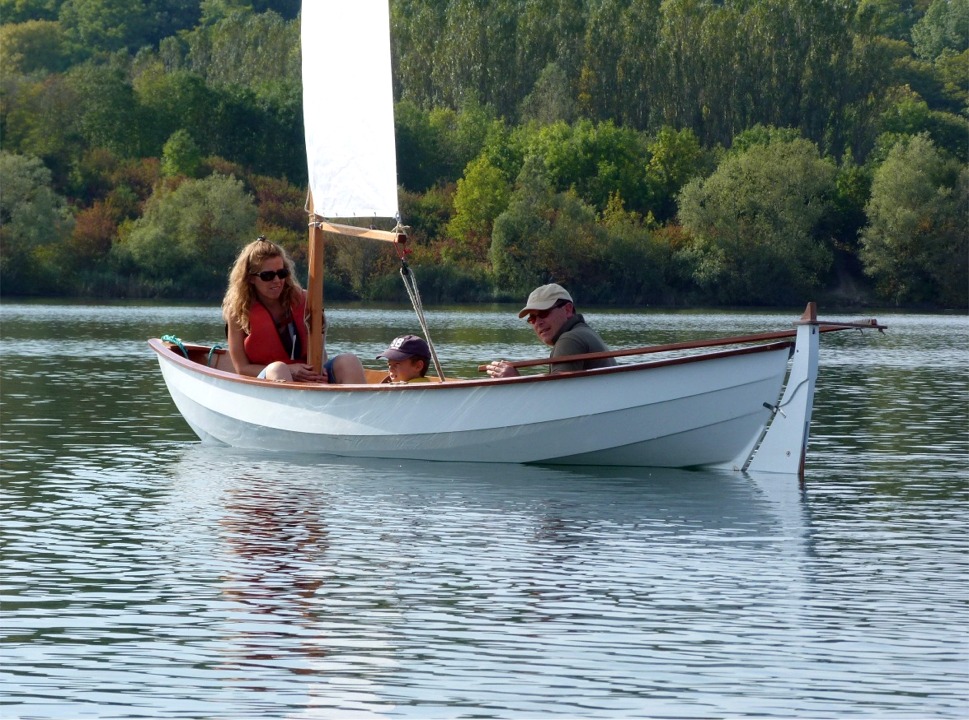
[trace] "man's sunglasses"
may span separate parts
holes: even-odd
[[[529,324],[533,324],[538,320],[547,318],[552,311],[564,306],[564,305],[568,304],[568,301],[559,300],[550,308],[545,310],[532,313],[527,316],[526,319]]]
[[[249,274],[258,276],[260,280],[267,282],[272,281],[277,275],[279,279],[284,279],[289,276],[290,272],[286,267],[278,270],[267,270],[256,273],[251,273]]]

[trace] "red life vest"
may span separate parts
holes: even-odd
[[[249,316],[250,330],[244,341],[244,349],[250,362],[259,365],[267,365],[275,361],[290,362],[305,362],[308,343],[308,335],[304,317],[306,302],[305,294],[302,294],[291,307],[292,318],[300,341],[301,352],[299,357],[291,359],[285,349],[277,331],[271,314],[258,300],[252,303]]]

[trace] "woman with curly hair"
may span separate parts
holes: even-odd
[[[228,288],[222,303],[223,316],[227,324],[229,354],[236,372],[240,374],[279,381],[346,383],[365,383],[365,374],[359,359],[350,353],[330,358],[319,375],[307,362],[308,333],[305,320],[306,294],[295,278],[294,266],[284,249],[261,236],[242,249],[230,271]]]

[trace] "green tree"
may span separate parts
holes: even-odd
[[[281,92],[285,95],[294,88],[299,89],[301,76],[300,27],[298,21],[285,19],[275,12],[254,13],[249,7],[228,10],[217,22],[199,27],[181,36],[188,50],[183,61],[186,69],[204,78],[213,87],[236,86],[247,88],[261,98],[272,98]]]
[[[202,156],[218,155],[235,160],[225,147],[228,139],[243,131],[250,123],[246,123],[238,130],[225,126],[227,112],[219,91],[206,85],[202,76],[184,70],[168,73],[158,65],[151,65],[135,78],[134,88],[139,106],[145,119],[141,129],[148,147],[146,154],[160,157],[165,142],[180,129],[191,128],[194,139]]]
[[[275,96],[260,95],[250,87],[237,84],[208,85],[200,74],[184,70],[166,72],[160,62],[142,60],[134,85],[143,121],[139,129],[152,149],[147,154],[161,155],[163,144],[179,129],[189,129],[202,157],[216,156],[244,165],[259,173],[286,177],[294,181],[304,181],[306,174],[306,164],[302,141],[302,109],[300,93],[295,86],[281,84]]]
[[[520,96],[516,70],[516,16],[518,12],[518,0],[494,0],[484,3],[474,0],[451,0],[448,4],[443,26],[434,49],[435,62],[430,70],[436,86],[435,99],[451,107],[459,107],[469,101],[475,100],[495,107],[499,114],[508,115],[513,112]]]
[[[103,64],[89,61],[72,67],[66,76],[78,99],[77,106],[71,110],[76,117],[78,130],[87,147],[105,147],[122,157],[136,156],[141,153],[140,116],[134,90],[127,76],[127,63],[120,55],[115,63]]]
[[[464,177],[458,180],[454,201],[454,217],[447,225],[446,234],[455,240],[453,251],[445,259],[460,262],[485,263],[491,242],[491,232],[494,221],[507,207],[511,190],[510,184],[500,170],[492,165],[483,155],[469,165]]]
[[[244,14],[252,12],[252,4],[247,0],[201,0],[200,4],[201,14],[199,25],[203,27],[215,24],[236,14]]]
[[[904,40],[909,37],[915,18],[915,14],[912,0],[859,0],[856,12],[859,21],[872,31],[893,39]]]
[[[969,120],[956,114],[931,110],[928,103],[908,88],[896,88],[890,97],[891,103],[882,114],[879,124],[880,132],[896,138],[926,133],[930,136],[936,146],[965,161],[969,161]]]
[[[394,96],[401,103],[408,103],[417,108],[440,104],[433,72],[436,58],[435,49],[444,25],[447,9],[447,3],[428,3],[421,0],[397,0],[390,4],[391,22],[391,44],[394,72]]]
[[[551,280],[582,289],[580,293],[583,303],[601,303],[613,300],[613,279],[610,274],[610,265],[607,258],[608,245],[606,232],[599,223],[595,208],[585,202],[572,190],[553,195],[545,209],[549,222],[548,232],[534,237],[531,245],[532,263],[543,270],[544,274]]]
[[[466,102],[458,111],[442,108],[434,108],[428,114],[428,124],[438,146],[437,171],[437,182],[448,183],[456,181],[470,162],[478,156],[488,136],[491,126],[495,119],[490,109],[473,100]]]
[[[434,185],[439,179],[438,169],[443,155],[443,143],[438,130],[431,123],[429,113],[411,101],[402,101],[395,106],[395,128],[399,184],[411,191],[425,191]]]
[[[446,237],[445,228],[453,216],[453,197],[456,187],[452,185],[445,187],[435,187],[424,193],[414,193],[404,190],[400,192],[400,210],[404,222],[410,226],[409,237],[413,242],[412,250],[421,254],[425,260],[432,257],[437,261],[437,256],[433,254],[436,250],[432,247],[434,241]]]
[[[621,128],[610,122],[594,123],[588,120],[581,120],[572,126],[560,122],[549,126],[523,129],[526,139],[527,152],[541,157],[552,186],[557,192],[574,188],[582,200],[601,211],[608,204],[610,196],[617,192],[630,207],[637,210],[645,210],[647,197],[645,168],[647,155],[645,139],[639,132],[628,128]]]
[[[111,52],[131,47],[137,48],[144,44],[150,20],[148,3],[131,3],[127,0],[65,0],[60,8],[59,19],[67,34],[78,50],[90,53],[97,51],[106,51]]]
[[[4,188],[0,196],[0,276],[3,294],[22,294],[37,295],[54,292],[62,288],[64,261],[63,250],[73,228],[74,221],[64,198],[56,194],[51,187],[51,174],[39,158],[0,151],[0,187]]]
[[[163,175],[168,177],[185,176],[191,178],[196,176],[201,166],[201,155],[198,148],[191,135],[187,130],[182,129],[175,132],[164,145],[162,152],[162,159],[161,166]]]
[[[846,251],[853,257],[857,257],[858,238],[861,228],[866,224],[865,207],[870,195],[872,175],[870,167],[856,164],[850,154],[846,153],[839,167],[835,183],[835,191],[832,199],[833,205],[829,221],[830,234],[840,249]]]
[[[663,124],[675,127],[693,127],[705,142],[709,139],[703,125],[703,72],[700,61],[709,48],[704,45],[701,38],[703,20],[710,5],[706,0],[664,0],[661,10],[662,22],[656,47],[657,59],[657,77],[659,88],[656,100],[658,117]]]
[[[767,146],[773,143],[792,143],[803,137],[798,129],[790,127],[776,127],[772,125],[764,125],[758,123],[736,135],[731,143],[730,152],[736,154],[745,152],[755,146]]]
[[[533,120],[545,125],[559,121],[572,122],[576,114],[575,102],[572,97],[568,79],[561,67],[555,63],[549,63],[543,70],[531,91],[522,101],[519,107],[519,117],[526,122]]]
[[[586,116],[599,120],[614,119],[621,120],[624,116],[623,108],[628,99],[623,92],[620,59],[628,51],[624,45],[623,6],[627,4],[624,0],[604,0],[591,4],[586,24],[584,41],[583,64],[580,81],[581,106]],[[642,52],[641,47],[637,47],[635,52]],[[641,41],[636,45],[646,44]]]
[[[397,146],[398,175],[400,184],[412,191],[425,191],[436,185],[454,183],[461,175],[466,166],[478,155],[494,131],[493,126],[502,122],[495,119],[491,110],[474,101],[469,101],[459,111],[440,107],[429,111],[421,108],[413,101],[402,101],[395,106],[395,127]]]
[[[488,159],[489,163],[501,170],[505,177],[511,179],[517,178],[524,164],[528,152],[530,133],[519,128],[511,128],[503,120],[499,119],[491,122],[480,154]]]
[[[861,235],[861,255],[867,274],[874,278],[880,295],[897,303],[922,303],[962,308],[969,304],[969,268],[969,237],[966,229],[969,225],[969,171],[965,166],[940,152],[926,135],[897,142],[874,175],[870,199],[866,207],[868,223]]]
[[[942,83],[942,93],[948,102],[950,110],[957,111],[969,104],[969,89],[965,80],[966,70],[969,65],[969,48],[959,53],[942,53],[933,65],[939,79]]]
[[[30,74],[36,72],[62,72],[68,67],[70,58],[63,30],[58,22],[49,20],[31,20],[21,23],[11,23],[0,26],[0,66],[5,74],[16,73]]]
[[[632,305],[644,305],[664,302],[669,294],[667,278],[670,265],[669,246],[657,240],[654,234],[655,228],[648,219],[634,212],[626,211],[618,196],[614,196],[602,216],[601,226],[605,233],[605,256],[608,263],[608,286],[611,296],[605,300]]]
[[[533,90],[540,74],[551,63],[555,63],[560,69],[574,93],[583,63],[586,28],[591,4],[585,0],[520,0],[516,20],[516,55],[520,78],[519,97],[523,97]]]
[[[664,126],[648,144],[647,148],[649,159],[646,168],[646,184],[648,188],[649,205],[654,218],[661,223],[672,218],[676,211],[676,197],[683,186],[696,175],[706,174],[708,161],[696,135],[689,129],[676,130]]]
[[[621,114],[613,118],[619,124],[645,131],[651,127],[661,125],[656,110],[660,86],[658,60],[656,50],[662,22],[661,8],[662,0],[632,0],[623,11],[622,21],[622,35],[618,38],[622,48],[616,69],[617,83],[621,104]]]
[[[834,189],[836,168],[830,160],[820,158],[816,146],[803,138],[790,141],[775,140],[765,145],[757,144],[744,151],[728,155],[709,178],[691,180],[680,194],[680,217],[685,228],[694,239],[697,267],[695,279],[716,301],[734,304],[758,304],[801,303],[819,286],[831,261],[831,250],[815,235],[829,207],[829,199]]]
[[[56,20],[58,13],[59,6],[63,0],[0,0],[0,17],[6,23],[20,23],[35,20]]]
[[[122,250],[130,256],[143,276],[156,293],[167,296],[206,297],[223,291],[228,271],[240,247],[254,235],[257,211],[252,197],[237,179],[216,174],[200,180],[188,180],[172,189],[160,185],[148,202],[143,216],[134,222],[122,242]]]
[[[925,14],[913,27],[911,33],[915,52],[918,56],[927,60],[934,61],[947,51],[953,54],[957,54],[969,49],[969,0],[933,0]]]
[[[77,50],[87,56],[122,50],[134,52],[145,46],[153,46],[162,38],[175,35],[178,31],[193,27],[199,19],[199,0],[149,0],[133,3],[128,0],[64,0],[60,5],[58,18]]]
[[[554,280],[559,282],[581,284],[584,288],[583,297],[588,303],[611,299],[612,288],[607,257],[606,233],[598,224],[595,209],[581,199],[574,191],[554,193],[541,157],[534,155],[524,163],[507,210],[495,220],[490,253],[497,285],[503,292],[514,296],[529,292],[537,284]]]
[[[508,297],[516,297],[527,293],[548,276],[548,268],[541,265],[533,250],[541,237],[547,237],[551,227],[550,209],[553,193],[542,159],[538,156],[532,156],[525,162],[506,211],[495,220],[490,251],[490,257],[497,287]]]
[[[3,122],[4,135],[3,146],[9,151],[41,158],[53,174],[55,181],[65,176],[78,147],[83,147],[76,109],[80,101],[74,89],[62,76],[54,75],[40,82],[25,81],[16,83],[5,99]]]

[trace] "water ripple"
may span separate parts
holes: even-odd
[[[770,717],[964,717],[969,711],[967,500],[969,378],[966,319],[898,316],[886,336],[827,336],[805,489],[785,478],[648,470],[335,461],[210,449],[197,444],[168,399],[143,337],[179,327],[216,339],[220,328],[213,308],[3,308],[3,363],[0,561],[4,623],[0,680],[5,718],[137,718]],[[609,312],[594,318],[613,337],[681,340],[680,332],[755,331],[776,316]],[[480,359],[496,339],[509,355],[535,353],[532,338],[501,308],[484,314],[437,310],[455,337],[472,337],[475,325],[496,321],[485,336],[445,350],[448,364]],[[404,318],[395,308],[336,312],[355,346],[378,350]],[[42,376],[35,367],[37,356],[57,360]]]

